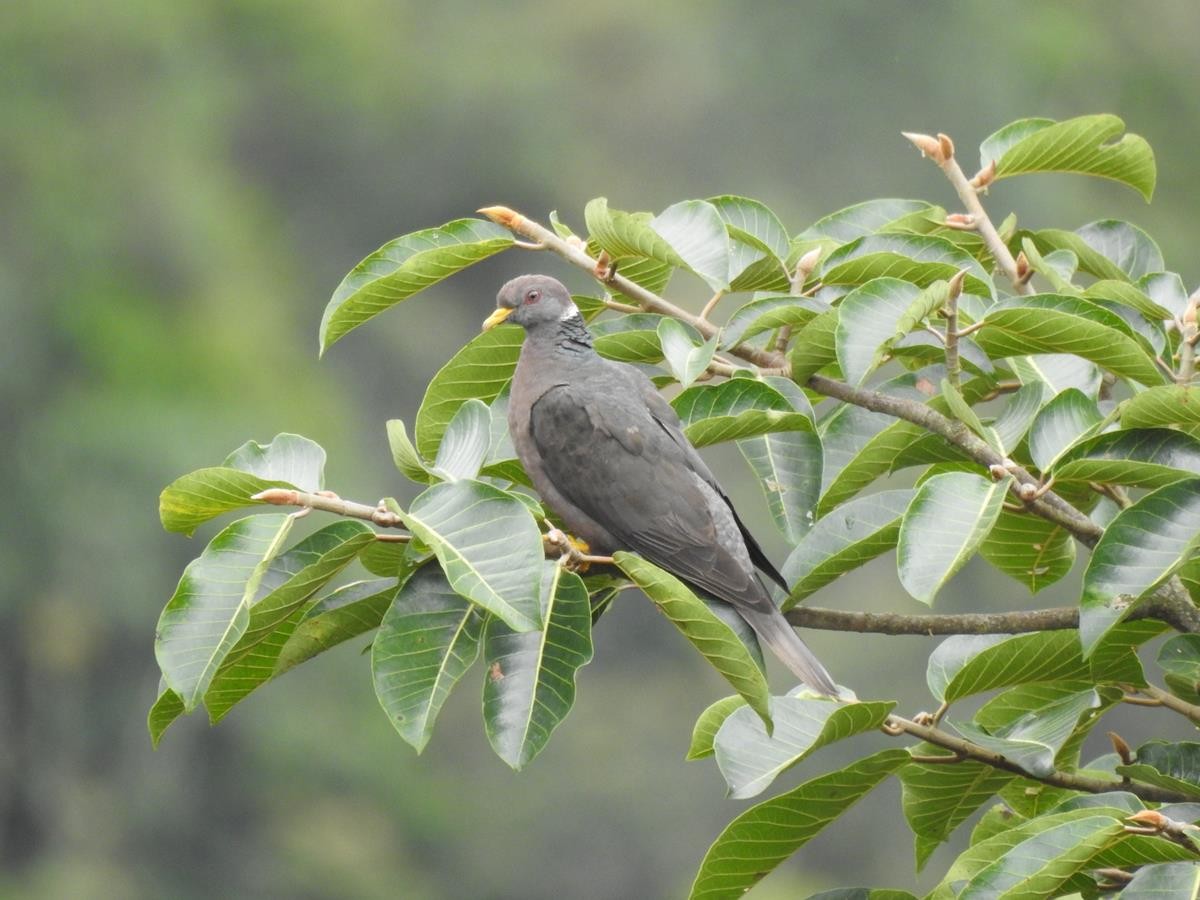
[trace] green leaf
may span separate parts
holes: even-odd
[[[227,511],[261,503],[250,498],[268,488],[286,488],[312,492],[322,489],[325,452],[316,442],[295,434],[281,433],[266,445],[251,440],[231,453],[221,466],[201,469],[182,476],[165,489],[160,496],[160,518],[166,530],[191,535],[197,526]]]
[[[861,285],[874,278],[888,276],[911,282],[924,288],[939,280],[949,280],[961,269],[967,270],[963,288],[966,292],[987,297],[994,297],[995,291],[990,276],[971,255],[945,239],[926,235],[890,233],[866,235],[842,246],[825,258],[820,271],[820,280],[827,285]]]
[[[1069,388],[1076,388],[1089,397],[1096,397],[1100,388],[1102,376],[1098,367],[1087,360],[1070,354],[1036,354],[1020,357],[1012,357],[1006,360],[1006,364],[1023,383],[1042,381],[1056,394]]]
[[[840,704],[830,700],[791,696],[771,697],[770,708],[774,731],[768,736],[764,720],[748,708],[733,711],[721,725],[714,740],[715,759],[734,799],[744,799],[762,793],[778,775],[824,746],[878,727],[896,705],[894,701],[875,701]]]
[[[1082,116],[1055,123],[1045,119],[1027,119],[1012,123],[986,139],[980,149],[984,167],[992,160],[996,160],[996,180],[1025,173],[1058,172],[1092,175],[1124,183],[1138,191],[1148,203],[1151,198],[1157,177],[1153,151],[1143,137],[1132,133],[1123,134],[1117,142],[1112,140],[1125,131],[1124,122],[1112,114]]]
[[[1012,635],[964,635],[951,637],[941,643],[930,656],[927,671],[927,683],[932,695],[940,701],[952,703],[963,697],[1007,686],[1037,682],[1079,680],[1145,683],[1135,651],[1136,647],[1160,633],[1164,626],[1143,619],[1118,626],[1100,651],[1089,661],[1083,657],[1077,635],[1073,629]]]
[[[412,443],[402,420],[391,419],[386,422],[387,436],[394,463],[399,471],[412,481],[426,485],[430,480],[429,468]]]
[[[157,749],[163,735],[169,726],[180,716],[184,714],[184,708],[183,703],[178,694],[163,683],[160,687],[160,693],[148,714],[147,725],[152,742],[152,746]]]
[[[682,421],[686,435],[694,446],[701,447],[720,442],[774,432],[800,431],[815,432],[815,426],[805,413],[796,411],[793,405],[780,391],[764,382],[753,378],[734,378],[716,385],[697,385],[684,390],[671,403]]]
[[[1131,506],[1123,510],[1109,523],[1095,548],[1084,575],[1080,614],[1080,637],[1085,653],[1090,653],[1098,643],[1130,610],[1138,599],[1166,580],[1195,554],[1200,545],[1200,477],[1170,483],[1140,498]]]
[[[484,659],[488,669],[483,694],[484,719],[488,738],[495,752],[510,766],[519,771],[543,750],[553,731],[568,714],[574,702],[576,671],[592,659],[591,609],[587,590],[581,578],[552,560],[543,564],[542,597],[542,618],[546,625],[543,632],[514,633],[496,618],[488,621],[484,639]]]
[[[322,354],[336,341],[350,331],[397,303],[467,267],[512,246],[515,240],[508,230],[490,222],[470,218],[451,221],[445,225],[408,234],[389,242],[362,261],[341,281],[325,309],[320,328],[319,341]]]
[[[356,519],[332,522],[272,559],[263,573],[256,592],[249,604],[245,630],[224,657],[203,699],[212,723],[220,721],[235,704],[272,677],[280,652],[292,633],[304,607],[322,586],[349,564],[374,537],[374,530]]]
[[[798,384],[802,384],[811,376],[832,363],[836,362],[836,331],[839,311],[835,308],[820,313],[805,324],[798,333],[794,333],[789,355],[792,377]]]
[[[980,555],[993,566],[1024,585],[1034,594],[1068,574],[1074,563],[1076,552],[1072,535],[1062,527],[1033,514],[1002,509],[992,529],[979,548]]]
[[[692,340],[684,324],[672,318],[662,317],[658,325],[657,331],[663,355],[676,380],[685,388],[692,384],[707,368],[713,357],[717,348],[717,339],[714,338],[697,346]]]
[[[737,196],[726,195],[712,198],[706,201],[715,209],[725,224],[731,238],[729,271],[730,287],[733,291],[784,289],[788,287],[788,277],[783,265],[790,252],[790,240],[782,224],[774,213],[759,201]]]
[[[1040,470],[1049,471],[1055,461],[1103,419],[1096,402],[1076,389],[1072,388],[1059,394],[1043,407],[1034,421],[1029,434],[1029,448],[1031,457]]]
[[[719,618],[687,587],[672,575],[635,555],[619,550],[614,556],[615,563],[655,604],[664,614],[746,701],[753,710],[765,719],[769,714],[769,689],[763,673],[747,648],[726,623]]]
[[[722,900],[739,897],[908,760],[907,751],[894,748],[880,751],[834,772],[828,773],[746,810],[729,824],[706,853],[689,895],[692,900]]]
[[[1120,304],[1141,314],[1151,321],[1166,320],[1172,318],[1173,313],[1156,302],[1137,286],[1121,280],[1106,279],[1095,282],[1084,291],[1083,296],[1090,300],[1105,300]]]
[[[764,204],[756,200],[734,195],[723,195],[707,199],[708,203],[713,206],[726,225],[735,227],[759,240],[778,258],[785,260],[790,251],[790,241],[786,230],[776,215]]]
[[[1024,438],[1041,408],[1054,396],[1048,385],[1041,381],[1032,381],[1021,386],[1010,398],[1004,409],[991,425],[998,438],[1003,452],[1009,456]]]
[[[470,398],[461,404],[448,424],[440,442],[433,469],[436,474],[447,480],[473,479],[477,476],[489,452],[492,429],[491,413],[487,405],[478,399]]]
[[[294,519],[285,513],[252,516],[236,521],[215,536],[199,557],[188,564],[173,596],[162,612],[156,629],[155,654],[167,686],[179,696],[187,713],[194,710],[207,690],[221,663],[245,632],[249,621],[249,605],[270,562],[279,551]]]
[[[940,394],[945,401],[951,416],[964,424],[975,434],[984,439],[986,443],[999,453],[1003,452],[1001,438],[992,428],[985,426],[961,392],[961,388],[951,383],[948,378],[941,378],[940,383]]]
[[[1092,482],[1154,488],[1182,479],[1200,470],[1200,441],[1186,433],[1164,428],[1145,428],[1120,430],[1101,434],[1078,443],[1059,457],[1054,466],[1053,474],[1057,482]]]
[[[970,722],[951,722],[952,727],[973,743],[1000,754],[1034,776],[1045,777],[1055,771],[1055,760],[1060,750],[1075,731],[1083,715],[1090,713],[1101,705],[1100,697],[1093,688],[1059,698],[1044,706],[1030,711],[1004,726],[989,730]]]
[[[1169,741],[1156,740],[1145,743],[1138,748],[1135,755],[1136,763],[1142,766],[1148,766],[1178,783],[1185,792],[1193,794],[1200,793],[1200,743],[1188,741]]]
[[[862,565],[894,547],[898,539],[903,515],[914,493],[910,488],[884,491],[859,498],[837,507],[819,520],[789,555],[782,568],[782,574],[791,586],[791,592],[784,606],[789,608],[841,575]]]
[[[277,677],[299,664],[341,643],[377,628],[396,595],[399,585],[396,577],[354,582],[337,588],[306,609],[280,651],[275,663],[273,677]]]
[[[1161,384],[1164,378],[1141,345],[1123,329],[1128,329],[1121,320],[1109,313],[1115,321],[1105,324],[1096,320],[1096,312],[1108,312],[1084,300],[1057,295],[1039,295],[1039,298],[1023,297],[1012,305],[997,306],[986,314],[984,327],[975,337],[979,346],[993,358],[1024,356],[1030,353],[1064,353],[1077,355],[1119,375],[1147,385]],[[1119,323],[1123,330],[1113,326]]]
[[[954,830],[992,796],[1016,776],[973,760],[964,760],[953,765],[913,763],[901,769],[898,775],[903,786],[902,805],[906,821],[916,837],[926,839],[917,843],[917,870],[921,870],[934,850],[948,839]],[[949,755],[943,750],[922,745],[936,755]]]
[[[884,360],[894,342],[919,325],[925,319],[942,308],[949,296],[946,282],[935,282],[923,291],[909,282],[893,278],[876,278],[854,289],[842,298],[836,336],[838,362],[847,380],[857,386]]]
[[[664,319],[659,315],[638,313],[601,321],[595,324],[592,329],[595,340],[594,345],[597,352],[604,357],[618,361],[634,363],[656,363],[664,359],[656,327]],[[683,328],[693,337],[693,343],[700,343],[700,335],[687,325]]]
[[[828,309],[826,304],[816,299],[786,295],[772,295],[755,299],[736,310],[723,327],[720,338],[722,348],[729,349],[758,335],[786,326],[803,326],[818,314]]]
[[[738,709],[747,706],[745,701],[740,695],[731,695],[714,702],[701,713],[694,726],[690,745],[685,760],[690,761],[708,757],[714,754],[714,740],[718,730],[728,716]]]
[[[932,205],[925,201],[900,199],[875,199],[848,207],[823,217],[803,232],[797,240],[810,241],[820,238],[828,238],[840,243],[847,243],[864,236],[884,229],[892,223],[913,214],[925,212],[931,209]]]
[[[1137,287],[1146,293],[1153,302],[1169,312],[1171,316],[1182,316],[1186,310],[1189,300],[1189,294],[1179,274],[1172,272],[1152,272],[1141,277],[1137,282]]]
[[[379,576],[395,578],[408,573],[415,554],[409,554],[409,544],[395,541],[385,540],[383,535],[377,535],[375,540],[365,546],[359,553],[359,561],[368,573]]]
[[[516,497],[490,485],[469,479],[435,485],[417,497],[402,518],[411,533],[434,551],[455,591],[497,616],[516,631],[535,631],[541,627],[539,612],[539,581],[544,556],[539,528],[523,503]]]
[[[501,326],[479,334],[453,356],[429,383],[415,419],[414,439],[418,453],[427,459],[435,458],[443,434],[457,410],[467,399],[475,398],[487,404],[497,397],[510,380],[518,358],[524,335],[518,326]]]
[[[477,607],[453,591],[437,563],[430,561],[417,570],[394,595],[394,599],[384,615],[371,648],[371,663],[376,695],[388,718],[404,740],[420,754],[431,737],[437,716],[450,692],[477,658],[485,616]]]
[[[986,898],[1054,897],[1060,886],[1077,873],[1091,868],[1095,857],[1125,838],[1123,822],[1106,815],[1094,815],[1049,827],[1014,846],[999,859],[979,871],[959,894],[960,900],[980,900]]]
[[[1120,408],[1122,428],[1132,428],[1177,425],[1194,436],[1200,437],[1200,386],[1157,386],[1141,392],[1122,402]]]
[[[996,521],[1012,479],[1007,477],[999,481],[991,481],[980,476],[963,472],[948,472],[929,479],[921,485],[904,516],[898,539],[898,568],[901,582],[910,595],[923,603],[931,604],[938,591],[973,555]]]
[[[1161,646],[1157,659],[1158,664],[1166,674],[1166,683],[1173,693],[1193,703],[1200,701],[1200,635],[1192,634],[1180,634],[1171,638]]]
[[[1200,895],[1200,864],[1190,861],[1149,865],[1134,872],[1133,877],[1120,893],[1122,900],[1196,900]]]
[[[1081,227],[1074,232],[1056,229],[1043,229],[1030,235],[1040,251],[1047,252],[1062,249],[1069,250],[1077,256],[1081,269],[1098,278],[1134,282],[1148,274],[1160,271],[1163,267],[1163,259],[1157,245],[1143,230],[1127,222],[1116,220],[1100,220]]]

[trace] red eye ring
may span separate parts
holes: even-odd
[[[541,295],[539,290],[535,289],[527,291],[523,299],[523,303],[528,304],[536,303],[540,298]]]

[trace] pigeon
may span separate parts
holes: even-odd
[[[517,455],[541,499],[594,554],[608,555],[619,550],[632,551],[712,598],[728,604],[753,628],[762,642],[810,689],[832,698],[840,695],[832,678],[777,608],[755,567],[787,591],[788,585],[735,512],[731,502],[684,433],[679,417],[645,374],[636,367],[599,356],[583,318],[564,285],[548,275],[530,274],[511,279],[499,290],[496,310],[484,322],[485,329],[512,322],[525,329],[525,338],[511,384],[507,422]]]

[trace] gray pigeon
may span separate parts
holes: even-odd
[[[755,570],[755,565],[786,591],[787,585],[737,515],[717,481],[684,434],[678,416],[645,375],[633,366],[604,359],[594,349],[592,336],[565,286],[551,277],[536,274],[517,277],[504,285],[497,296],[497,309],[484,323],[485,330],[507,321],[524,327],[526,336],[512,382],[508,417],[515,450],[540,497],[594,553],[606,555],[621,549],[634,552],[710,596],[730,604],[798,678],[823,695],[839,695],[830,675],[778,610]]]

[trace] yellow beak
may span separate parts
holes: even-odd
[[[501,324],[512,314],[514,310],[508,307],[498,307],[493,313],[484,320],[482,327],[485,332]]]

